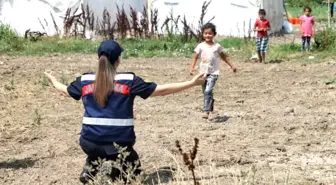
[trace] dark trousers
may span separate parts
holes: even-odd
[[[311,37],[307,37],[303,36],[302,39],[302,46],[301,50],[303,51],[306,50],[310,50]]]
[[[127,175],[126,173],[130,170],[134,171],[132,175],[136,176],[141,174],[139,157],[136,151],[134,150],[132,145],[127,146],[127,150],[126,150],[129,154],[124,161],[118,157],[119,154],[112,143],[99,143],[93,142],[81,137],[80,140],[80,145],[82,149],[87,155],[86,163],[83,170],[82,174],[85,173],[89,173],[92,178],[97,174],[97,167],[98,167],[97,163],[99,159],[104,159],[109,161],[120,162],[119,166],[122,167],[122,172],[118,169],[112,166],[111,173],[107,174],[111,179],[113,181],[118,180],[122,180],[126,183],[127,179]],[[90,167],[92,170],[88,171],[87,167]],[[81,179],[82,183],[84,181]],[[126,147],[125,146],[120,147]]]
[[[330,10],[331,17],[333,17],[334,11],[333,12],[334,6],[335,3],[330,3],[330,7],[331,5]]]

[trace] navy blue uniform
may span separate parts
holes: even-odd
[[[106,105],[102,108],[95,100],[94,93],[93,95],[94,89],[95,73],[86,73],[79,77],[68,86],[67,90],[70,96],[76,100],[82,99],[85,110],[83,121],[80,141],[80,145],[85,153],[88,155],[87,162],[92,165],[92,162],[100,158],[105,158],[109,160],[113,160],[117,159],[118,152],[113,143],[115,143],[123,147],[127,147],[130,154],[126,160],[133,163],[140,158],[139,157],[133,148],[136,138],[134,130],[133,107],[135,97],[138,96],[146,100],[155,90],[157,86],[155,83],[148,83],[133,73],[127,72],[123,73],[118,73],[115,77],[114,88],[108,98]],[[119,174],[118,170],[114,169],[116,174]]]

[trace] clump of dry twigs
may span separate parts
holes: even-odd
[[[116,17],[117,23],[116,21],[117,25],[117,28],[118,32],[120,35],[122,39],[126,38],[128,32],[130,28],[130,24],[128,18],[128,17],[124,8],[124,7],[121,8],[121,10],[117,4],[117,13]]]
[[[175,33],[182,33],[181,41],[186,42],[193,40],[202,41],[202,29],[203,25],[213,20],[214,17],[207,21],[203,20],[206,14],[211,1],[211,0],[203,3],[199,20],[199,26],[196,28],[189,24],[185,16],[169,14],[163,24],[159,25],[159,20],[158,9],[151,9],[149,17],[147,8],[144,5],[142,12],[138,12],[133,7],[129,7],[129,14],[122,5],[122,7],[117,6],[117,12],[109,12],[105,8],[103,12],[102,18],[99,20],[88,5],[81,4],[81,6],[75,9],[68,8],[64,17],[63,24],[63,35],[67,37],[75,36],[73,37],[86,37],[88,31],[99,34],[95,36],[102,36],[106,39],[124,39],[129,37],[136,38],[155,38],[165,36],[162,34],[158,33],[158,29],[161,25],[161,30],[166,32],[166,36],[170,38],[175,37]],[[45,27],[42,23],[43,20],[39,20],[44,32],[38,33],[27,30],[26,37],[31,37],[32,40],[36,40],[45,35],[47,35]],[[54,19],[52,13],[51,15],[57,35],[61,33],[61,32]],[[178,27],[181,22],[182,24],[182,28]]]
[[[190,171],[191,171],[194,183],[194,185],[200,185],[200,184],[197,180],[195,174],[195,166],[194,162],[197,155],[199,140],[200,139],[196,138],[194,140],[194,145],[192,149],[188,152],[184,152],[181,146],[179,141],[177,139],[176,143],[176,146],[180,154],[183,158],[184,165],[186,165]]]
[[[36,41],[43,37],[43,36],[48,35],[44,32],[34,31],[30,31],[30,29],[29,29],[25,31],[25,35],[24,38],[27,39],[29,38],[31,41]]]
[[[207,23],[211,22],[215,18],[214,16],[209,20],[205,22],[204,19],[205,16],[207,12],[208,8],[211,3],[211,0],[208,2],[204,1],[206,2],[203,3],[200,17],[199,22],[199,27],[197,31],[197,40],[199,41],[203,40],[202,29],[203,25],[205,25]]]
[[[103,19],[99,27],[100,31],[103,32],[104,37],[107,39],[112,39],[112,41],[115,37],[116,23],[117,22],[111,23],[111,17],[107,9],[104,9],[103,14]]]
[[[209,5],[211,4],[211,0],[209,1],[204,1],[203,5],[202,6],[200,17],[198,22],[199,24],[198,28],[194,31],[194,30],[187,21],[185,15],[184,18],[181,20],[180,20],[183,25],[183,37],[184,41],[188,41],[192,39],[193,37],[199,42],[203,40],[202,27],[207,23],[211,22],[215,18],[214,16],[210,19],[207,21],[204,20],[204,18],[208,10]]]

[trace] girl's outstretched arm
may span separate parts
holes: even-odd
[[[50,73],[45,72],[44,74],[45,74],[48,79],[49,82],[52,83],[52,84],[55,88],[56,89],[63,94],[67,96],[69,96],[69,94],[67,90],[67,86],[57,81],[57,79]]]

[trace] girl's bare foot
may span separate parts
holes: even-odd
[[[209,117],[209,113],[204,113],[202,116],[203,119],[208,119]]]

